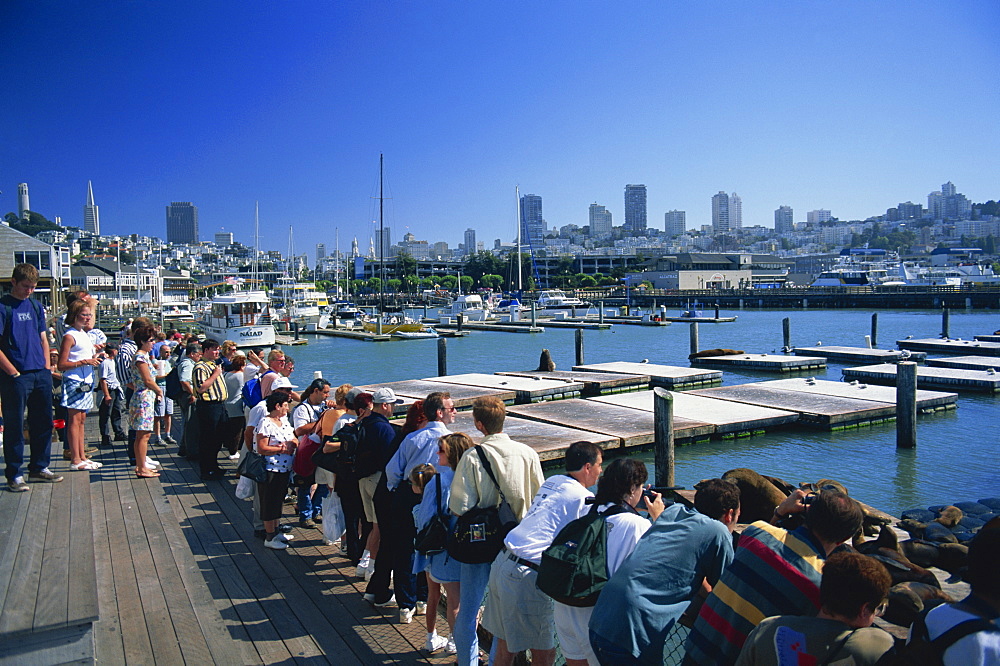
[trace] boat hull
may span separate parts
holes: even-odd
[[[234,341],[238,347],[272,346],[275,342],[275,330],[273,326],[267,325],[221,328],[202,322],[200,325],[206,336],[221,342],[227,340]]]

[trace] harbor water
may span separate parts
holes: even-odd
[[[842,482],[856,498],[897,516],[904,509],[1000,496],[1000,395],[961,392],[956,410],[919,416],[915,450],[896,450],[894,423],[830,432],[798,426],[748,438],[712,441],[679,448],[676,454],[677,484],[689,487],[701,479],[715,477],[732,468],[745,467],[795,483],[831,478]],[[740,316],[734,323],[699,324],[700,349],[727,348],[749,352],[781,354],[783,317],[791,318],[791,346],[866,346],[865,337],[871,333],[871,312],[855,310],[739,310],[720,313]],[[333,383],[367,384],[437,376],[437,340],[417,340],[376,343],[308,335],[309,345],[285,349],[296,360],[295,383],[305,386],[315,369]],[[550,328],[543,333],[472,332],[466,337],[447,340],[448,374],[535,369],[542,348],[549,349],[558,369],[568,370],[575,364],[574,330]],[[638,361],[688,367],[689,325],[675,323],[666,327],[617,325],[608,330],[584,331],[585,362]],[[904,337],[937,338],[943,329],[941,312],[924,310],[878,312],[878,348],[891,349]],[[955,310],[950,315],[950,337],[971,340],[976,334],[990,334],[1000,328],[1000,316],[995,312]],[[723,386],[780,378],[778,374],[725,370]],[[829,363],[826,370],[808,375],[839,382],[844,364]],[[652,452],[636,454],[652,466]]]

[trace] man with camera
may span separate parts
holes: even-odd
[[[734,664],[749,633],[765,618],[777,615],[816,615],[820,605],[819,589],[824,561],[860,528],[862,521],[860,505],[843,493],[829,488],[813,495],[801,489],[795,491],[776,507],[771,522],[758,521],[744,529],[733,560],[707,598],[685,643],[685,664]],[[790,515],[804,513],[804,523],[792,531],[776,526]]]

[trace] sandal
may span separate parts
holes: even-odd
[[[94,463],[89,460],[83,460],[79,463],[69,465],[72,471],[94,471],[99,469],[98,464]]]
[[[153,478],[161,476],[158,472],[154,472],[150,470],[146,469],[141,470],[137,469],[135,472],[137,478]]]

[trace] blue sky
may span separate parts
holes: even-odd
[[[260,200],[261,246],[285,250],[291,224],[298,253],[324,241],[331,250],[338,227],[342,250],[356,235],[365,250],[377,215],[378,156],[386,159],[386,220],[397,242],[406,231],[456,247],[469,226],[486,242],[515,235],[515,188],[541,195],[548,225],[586,224],[589,203],[605,204],[622,225],[624,184],[647,184],[650,226],[662,228],[665,210],[686,210],[689,228],[710,222],[711,196],[721,189],[743,197],[744,224],[773,225],[773,209],[791,204],[798,222],[811,209],[827,208],[843,220],[867,217],[905,200],[926,204],[926,195],[949,179],[974,202],[1000,198],[1000,52],[995,38],[1000,2],[553,2],[111,1],[6,0],[0,4],[0,76],[6,92],[0,122],[0,214],[17,209],[17,182],[29,182],[32,209],[80,227],[87,182],[92,179],[104,233],[165,234],[165,204],[189,200],[198,206],[203,240],[222,228],[251,244],[254,201]]]

